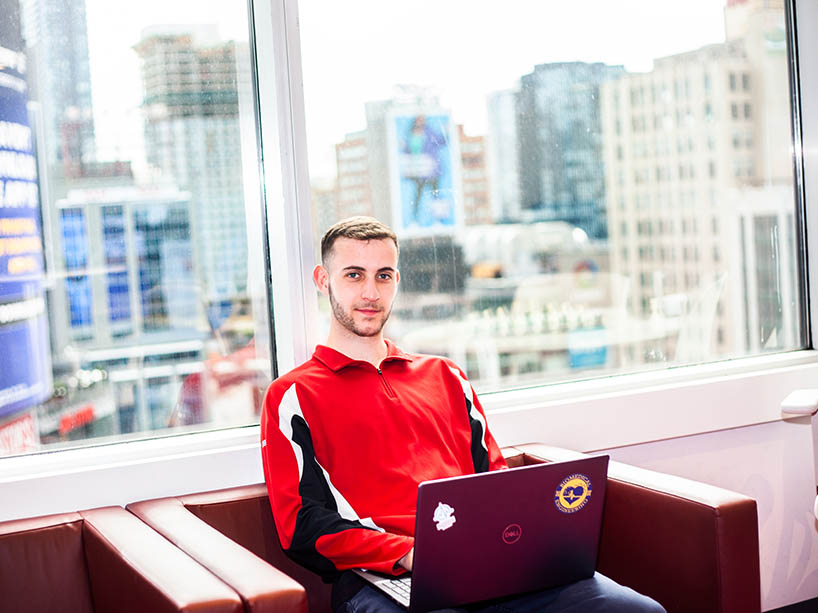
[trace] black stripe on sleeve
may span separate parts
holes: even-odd
[[[470,400],[464,396],[471,432],[471,454],[475,473],[488,472],[489,468],[489,458],[487,449],[482,444],[484,432],[483,424],[478,420],[473,418],[471,414],[472,404]]]
[[[357,521],[353,521],[342,518],[339,514],[337,504],[322,470],[315,458],[314,450],[308,424],[299,414],[292,417],[293,441],[301,447],[303,458],[303,471],[299,485],[299,494],[302,499],[302,505],[297,514],[294,532],[290,548],[286,553],[297,562],[320,575],[327,583],[336,580],[339,573],[332,561],[320,554],[316,549],[316,542],[323,535],[336,533],[349,529],[372,529]]]

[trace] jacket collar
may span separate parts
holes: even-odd
[[[333,371],[338,371],[347,366],[356,365],[369,364],[368,362],[354,359],[336,350],[324,345],[317,345],[312,357],[322,363]],[[382,364],[389,361],[412,361],[412,358],[389,340],[385,340],[387,347],[387,355],[383,360]]]

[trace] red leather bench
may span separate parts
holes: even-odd
[[[174,544],[219,577],[239,593],[248,612],[277,611],[307,612],[307,597],[312,611],[319,610],[311,606],[318,592],[305,583],[301,575],[314,579],[320,587],[324,587],[319,578],[288,559],[280,549],[264,484],[191,495],[152,500],[128,504],[127,509],[163,535]]]
[[[752,613],[760,610],[759,548],[756,503],[751,498],[713,486],[612,462],[610,466],[598,567],[602,573],[659,601],[671,613]],[[280,548],[264,484],[134,503],[126,507],[242,594],[247,611],[260,611],[262,603],[279,598],[280,589],[276,581],[262,579],[265,573],[272,573],[275,566],[305,587],[310,612],[328,612],[330,590],[319,577],[292,562]],[[535,444],[503,449],[510,466],[582,457],[577,452]],[[294,597],[289,611],[304,611],[305,603]]]
[[[127,613],[194,611],[204,613],[234,613],[242,611],[242,603],[237,593],[134,516],[119,506],[93,510],[0,522],[0,609],[5,613]]]
[[[758,519],[756,501],[746,496],[714,486],[611,461],[608,473],[608,482],[598,563],[598,570],[609,577],[657,600],[670,613],[752,613],[761,611]],[[517,446],[523,463],[570,460],[584,455],[573,451],[536,444]]]

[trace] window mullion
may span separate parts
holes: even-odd
[[[312,323],[317,319],[317,304],[311,289],[311,272],[314,260],[306,159],[306,141],[303,114],[303,93],[301,85],[300,51],[298,47],[297,8],[295,3],[284,0],[258,0],[253,3],[258,57],[258,74],[260,126],[264,167],[273,296],[272,312],[276,334],[278,373],[285,372],[308,358],[315,343]]]
[[[795,52],[793,56],[794,66],[793,93],[796,109],[794,149],[796,172],[801,174],[801,196],[804,200],[802,225],[805,234],[806,268],[804,275],[806,286],[803,320],[810,325],[811,331],[804,331],[804,337],[809,347],[815,347],[811,332],[818,329],[818,310],[809,307],[818,303],[818,220],[814,206],[809,206],[810,199],[818,199],[818,117],[803,110],[816,108],[818,101],[818,41],[810,35],[818,21],[818,7],[812,2],[796,2],[794,9],[794,36]]]

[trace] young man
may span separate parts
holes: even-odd
[[[333,582],[333,606],[336,611],[402,611],[400,607],[358,579],[349,569],[364,568],[396,575],[412,569],[414,517],[418,483],[426,480],[505,468],[501,452],[487,428],[484,412],[464,373],[448,359],[405,353],[382,336],[399,284],[397,238],[390,228],[371,218],[353,217],[331,227],[321,241],[322,263],[312,273],[318,289],[329,298],[332,313],[326,345],[319,345],[309,361],[274,381],[266,393],[261,422],[263,468],[281,546],[296,561]],[[494,611],[664,611],[654,602],[597,574],[594,578],[552,590],[506,601]]]

